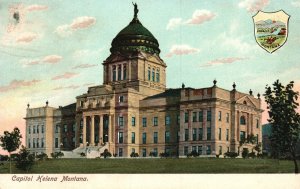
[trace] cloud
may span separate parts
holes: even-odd
[[[174,55],[183,55],[192,54],[199,53],[200,51],[200,49],[195,48],[188,45],[184,45],[186,44],[182,45],[173,45],[170,50],[168,54],[165,56],[170,57],[172,57]]]
[[[57,55],[50,55],[45,57],[44,57],[42,61],[43,62],[53,64],[55,64],[62,60],[62,57]]]
[[[17,37],[16,42],[21,43],[29,43],[31,42],[38,37],[38,35],[34,33],[25,33],[21,34]]]
[[[95,64],[82,64],[78,65],[72,68],[75,69],[84,68],[88,68],[98,66]]]
[[[80,87],[81,86],[75,85],[71,85],[69,86],[62,87],[62,86],[52,89],[54,90],[58,90],[67,89],[76,89]]]
[[[247,8],[245,9],[249,12],[256,12],[263,9],[265,7],[269,4],[269,0],[244,0],[242,1],[237,5],[241,8]]]
[[[291,2],[292,6],[300,8],[300,1],[299,0],[297,1],[293,1]]]
[[[96,23],[96,18],[92,17],[84,16],[82,17],[78,17],[73,20],[71,24],[67,24],[59,26],[58,26],[54,32],[58,34],[58,35],[62,37],[66,37],[70,35],[75,31],[80,29],[84,29],[88,28],[92,26]]]
[[[77,75],[78,75],[78,73],[68,72],[65,73],[61,75],[58,75],[52,78],[52,80],[67,79],[74,77]]]
[[[26,10],[29,11],[36,11],[47,10],[48,8],[48,7],[44,5],[40,5],[34,4],[35,5],[30,5],[26,7]]]
[[[216,14],[208,10],[202,9],[203,10],[196,9],[198,10],[195,10],[192,16],[193,17],[184,21],[182,18],[174,18],[170,19],[167,25],[166,29],[168,30],[172,30],[181,25],[198,25],[203,24],[203,23],[211,20],[216,17]]]
[[[248,58],[232,57],[226,57],[228,58],[223,58],[217,59],[210,61],[207,63],[201,66],[201,67],[205,67],[212,66],[218,64],[229,64],[233,63],[237,61],[240,61],[248,59]]]
[[[34,80],[36,79],[29,81],[19,80],[15,80],[11,81],[8,85],[4,86],[0,86],[0,93],[3,92],[7,92],[11,90],[14,90],[21,87],[31,86],[41,81],[39,80]]]

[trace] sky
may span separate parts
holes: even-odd
[[[300,87],[299,61],[300,33],[300,0],[277,1],[273,0],[229,0],[225,1],[213,0],[136,0],[139,10],[138,17],[141,22],[156,38],[159,42],[161,51],[160,56],[167,64],[167,88],[179,88],[183,82],[187,87],[201,88],[211,86],[215,78],[219,87],[231,90],[234,81],[237,85],[236,90],[247,93],[251,88],[255,95],[264,93],[266,84],[271,85],[278,78],[284,85],[291,81],[295,81],[295,90],[299,91]],[[64,106],[74,102],[76,97],[86,92],[89,86],[99,85],[103,83],[102,63],[110,54],[111,42],[121,29],[127,26],[133,17],[133,6],[131,0],[115,0],[111,1],[99,0],[28,0],[24,1],[0,0],[0,133],[6,130],[11,130],[16,126],[20,128],[24,137],[26,108],[29,102],[31,108],[44,106],[47,99],[52,107]],[[254,26],[252,18],[259,10],[266,12],[274,12],[282,9],[291,16],[289,21],[288,38],[284,46],[271,54],[267,52],[256,43],[254,35]],[[262,98],[263,123],[267,123],[267,114],[266,105]]]

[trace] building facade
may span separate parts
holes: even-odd
[[[238,92],[234,83],[232,91],[226,90],[218,87],[216,80],[211,87],[198,89],[182,87],[174,89],[166,89],[166,64],[160,57],[159,43],[149,30],[144,27],[139,20],[135,9],[134,19],[112,40],[110,55],[103,63],[103,85],[89,87],[87,92],[76,97],[76,106],[70,107],[74,113],[67,116],[49,116],[40,120],[39,112],[48,107],[27,110],[26,123],[27,129],[43,123],[46,128],[51,127],[49,138],[49,149],[58,150],[55,145],[56,138],[54,130],[58,124],[62,133],[58,137],[58,144],[63,143],[59,148],[70,149],[90,148],[95,149],[106,148],[112,153],[119,157],[129,157],[133,152],[138,154],[142,157],[157,156],[161,153],[177,156],[185,156],[192,151],[196,151],[202,155],[212,155],[223,154],[228,151],[239,152],[240,148],[240,141],[252,134],[257,137],[257,143],[261,141],[261,100],[252,96],[252,91],[248,94]],[[27,132],[27,147],[33,149],[32,142],[36,137]],[[252,144],[245,144],[242,148],[253,148]],[[52,112],[62,112],[53,108]],[[66,131],[64,122],[68,122]],[[72,131],[68,135],[68,128]]]

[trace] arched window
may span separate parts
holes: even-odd
[[[156,82],[160,82],[160,76],[159,69],[157,69],[156,76]]]
[[[155,79],[155,69],[153,67],[152,72],[152,80],[154,83]]]
[[[126,76],[127,69],[126,68],[126,64],[124,64],[123,67],[123,80],[126,80],[127,74]]]
[[[113,81],[116,81],[116,66],[113,66],[112,74],[113,78]]]
[[[240,119],[240,123],[241,125],[245,125],[246,123],[246,121],[245,116],[241,116]]]
[[[122,75],[121,65],[118,65],[118,80],[122,80],[121,74]]]
[[[152,68],[148,67],[148,79],[150,82],[151,78],[151,69]]]

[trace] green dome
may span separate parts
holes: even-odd
[[[111,50],[110,48],[111,53],[121,52],[122,53],[130,53],[134,52],[143,51],[152,54],[158,54],[160,53],[159,44],[157,40],[148,29],[145,28],[138,19],[137,17],[134,17],[130,24],[120,31],[117,36],[113,39]]]

